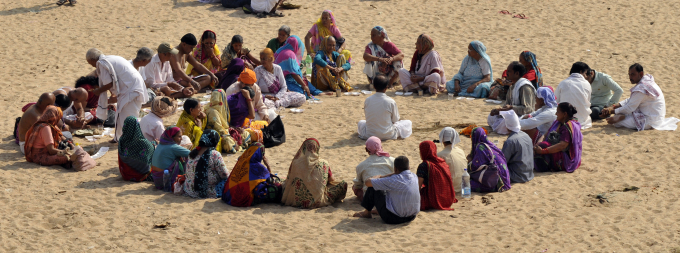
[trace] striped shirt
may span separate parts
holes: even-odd
[[[407,170],[397,174],[383,178],[375,179],[371,179],[371,182],[375,190],[385,191],[386,195],[386,206],[388,210],[400,217],[408,217],[416,215],[420,209],[420,195],[417,176],[409,170]]]

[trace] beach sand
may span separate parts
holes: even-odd
[[[155,48],[163,41],[176,45],[185,33],[201,34],[206,28],[217,32],[217,43],[222,49],[234,34],[244,35],[245,43],[256,55],[276,33],[280,24],[290,25],[293,34],[303,37],[324,9],[332,9],[356,63],[350,72],[352,85],[366,90],[362,54],[374,25],[384,25],[391,39],[406,55],[405,64],[409,66],[418,34],[429,33],[442,57],[448,80],[455,74],[471,40],[480,40],[487,46],[496,78],[524,49],[536,53],[546,84],[554,87],[567,76],[572,62],[584,61],[597,70],[610,74],[629,94],[628,66],[639,61],[665,91],[668,116],[680,116],[677,78],[680,50],[674,37],[680,27],[676,13],[679,1],[561,1],[465,0],[382,1],[352,0],[343,1],[291,0],[304,8],[284,12],[286,17],[258,19],[241,11],[187,0],[105,1],[79,0],[77,6],[55,6],[56,0],[28,0],[0,2],[0,34],[3,34],[0,107],[4,109],[0,130],[4,134],[0,148],[0,251],[76,252],[91,251],[324,252],[462,251],[473,252],[680,252],[679,198],[680,176],[677,172],[678,132],[618,130],[600,121],[584,132],[583,165],[573,173],[541,173],[528,183],[512,185],[512,189],[504,193],[474,194],[471,200],[462,200],[452,206],[455,211],[425,211],[408,225],[385,225],[377,215],[371,220],[350,217],[362,208],[350,190],[344,202],[311,211],[265,203],[251,208],[234,208],[217,199],[199,200],[163,193],[148,183],[123,182],[117,168],[117,145],[105,144],[113,149],[90,171],[76,173],[57,166],[43,167],[25,161],[11,135],[15,118],[21,116],[20,108],[44,92],[73,84],[77,78],[94,70],[84,59],[87,50],[94,46],[106,53],[132,58],[140,46]],[[356,136],[356,122],[363,119],[363,102],[367,96],[320,97],[323,103],[302,106],[303,114],[283,113],[288,142],[266,152],[275,173],[285,176],[293,156],[305,138],[317,138],[321,144],[321,157],[331,164],[335,177],[350,182],[355,176],[355,166],[365,158],[364,142]],[[486,116],[495,105],[480,100],[447,100],[447,96],[399,97],[392,93],[403,119],[414,121],[414,135],[404,140],[386,141],[382,145],[393,156],[408,155],[413,172],[419,163],[418,144],[422,141],[436,139],[441,128],[462,123],[486,124]],[[524,20],[497,13],[504,9],[530,17]],[[472,142],[464,136],[459,145],[468,153]],[[230,171],[238,156],[225,155]],[[164,120],[167,125],[174,124],[180,113]],[[506,137],[492,134],[489,139],[503,142]],[[637,191],[621,191],[630,186],[640,187]],[[159,224],[170,224],[165,228],[154,228]],[[598,193],[608,199],[598,201]]]

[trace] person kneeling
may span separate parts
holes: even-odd
[[[399,120],[400,118],[396,102],[385,94],[388,84],[388,79],[383,75],[378,75],[374,80],[374,85],[376,93],[365,100],[364,108],[366,119],[358,122],[358,130],[359,138],[363,139],[367,139],[372,136],[377,137],[382,140],[396,139],[400,138],[406,138],[410,136],[412,132],[412,122],[409,120]]]
[[[403,155],[395,159],[394,164],[395,173],[382,176],[376,176],[364,182],[368,187],[361,204],[366,209],[353,215],[355,217],[368,218],[372,218],[372,211],[374,207],[384,222],[390,224],[399,224],[409,222],[414,220],[419,212],[421,202],[417,176],[409,170],[409,159]]]

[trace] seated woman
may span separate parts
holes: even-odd
[[[435,143],[431,141],[422,141],[419,146],[421,159],[424,161],[417,167],[417,174],[420,188],[421,202],[420,210],[438,209],[441,210],[452,210],[451,205],[458,202],[455,196],[455,191],[452,183],[452,179],[449,167],[445,160],[437,156],[437,149]]]
[[[457,94],[457,96],[465,96],[479,98],[484,98],[488,96],[493,78],[493,73],[489,56],[486,53],[486,48],[481,41],[472,41],[468,47],[468,54],[463,60],[459,70],[452,80],[446,83],[446,88],[449,93]]]
[[[336,41],[333,36],[328,36],[322,39],[320,50],[315,53],[312,75],[312,83],[318,90],[329,90],[336,91],[341,88],[344,91],[350,91],[354,89],[347,83],[349,76],[347,73],[351,68],[351,64],[347,61],[345,57],[334,50]]]
[[[25,157],[27,161],[46,166],[59,165],[69,168],[71,163],[64,150],[58,150],[60,141],[66,140],[57,124],[63,116],[61,109],[55,106],[48,106],[40,117],[26,133],[26,140],[24,148],[25,152]],[[72,150],[75,148],[72,144],[68,143]]]
[[[582,137],[580,124],[573,116],[578,112],[572,105],[567,102],[562,102],[557,106],[556,119],[548,131],[538,140],[539,144],[534,147],[534,151],[535,157],[534,162],[536,171],[541,172],[550,172],[565,171],[569,173],[573,172],[581,165],[582,145],[583,137]]]
[[[234,140],[230,134],[230,129],[229,125],[230,117],[229,107],[227,103],[227,96],[223,89],[217,89],[212,92],[209,105],[205,110],[207,121],[205,129],[211,129],[217,132],[220,137],[219,143],[215,149],[219,152],[235,153],[238,149]]]
[[[330,10],[324,10],[322,14],[321,18],[314,24],[305,37],[305,47],[309,53],[308,54],[314,58],[316,53],[321,50],[322,42],[323,38],[330,36],[334,37],[336,43],[334,50],[343,55],[344,55],[347,62],[351,62],[351,55],[350,51],[345,49],[345,39],[340,32],[333,14]]]
[[[290,35],[291,31],[290,27],[286,25],[282,25],[278,30],[278,35],[276,38],[272,38],[265,47],[268,48],[273,52],[277,51],[279,48],[283,46]]]
[[[288,91],[288,87],[286,83],[284,74],[280,66],[274,63],[274,54],[272,50],[266,47],[260,54],[260,58],[262,65],[256,67],[254,71],[256,75],[257,83],[264,96],[264,102],[269,109],[279,108],[296,107],[303,105],[307,98],[302,94],[295,92]]]
[[[180,145],[182,137],[182,132],[180,128],[175,126],[169,126],[163,133],[160,139],[160,141],[153,154],[151,162],[151,175],[157,189],[164,189],[163,175],[165,170],[168,170],[171,174],[171,178],[175,179],[177,175],[183,175],[187,157],[189,156],[190,151]]]
[[[223,71],[217,73],[219,80],[219,85],[216,87],[224,90],[228,89],[230,86],[236,82],[240,74],[246,69],[244,61],[240,58],[236,58],[231,60],[228,67]]]
[[[468,167],[468,171],[470,175],[470,180],[471,190],[477,192],[500,192],[508,190],[511,188],[510,176],[506,160],[502,151],[496,146],[488,140],[485,130],[481,126],[473,129],[471,138],[472,140],[472,152],[466,157],[469,163]],[[484,175],[487,178],[492,178],[496,175],[486,175],[482,172],[483,168],[480,169],[481,166],[486,166],[492,163],[498,168],[498,181],[494,182],[484,181]]]
[[[300,46],[302,42],[296,35],[292,35],[287,40],[286,44],[277,50],[275,54],[275,59],[274,63],[280,66],[283,72],[287,86],[290,91],[296,92],[305,95],[308,99],[320,94],[323,92],[308,84],[307,80],[303,80],[303,75],[300,68],[300,64],[302,60],[302,56],[304,55],[304,48]]]
[[[218,46],[216,44],[216,33],[210,30],[206,30],[202,35],[197,46],[194,49],[192,54],[195,59],[204,66],[212,73],[216,73],[221,70],[221,53]],[[186,74],[194,77],[200,75],[189,62],[187,65]]]
[[[225,182],[228,176],[227,169],[221,154],[216,148],[220,140],[220,134],[213,130],[209,129],[202,134],[199,142],[199,146],[190,152],[185,176],[186,178],[182,185],[185,195],[194,198],[219,198],[224,190]]]
[[[532,113],[524,115],[520,118],[520,124],[521,130],[528,134],[532,139],[533,143],[536,144],[536,140],[541,136],[546,133],[556,119],[557,102],[556,102],[554,94],[549,87],[539,87],[536,96],[536,103],[535,105],[536,111]]]
[[[241,140],[240,143],[242,147],[247,147],[252,142],[263,142],[263,135],[261,130],[263,126],[262,122],[253,121],[255,114],[254,103],[252,97],[255,97],[255,93],[251,86],[244,86],[240,91],[228,96],[227,99],[227,103],[229,107],[230,117],[229,126],[237,130],[241,136]]]
[[[524,66],[527,71],[522,77],[530,81],[536,89],[543,86],[542,72],[541,71],[537,64],[536,58],[535,54],[529,51],[523,51],[519,57],[519,62]],[[489,99],[505,100],[507,92],[512,83],[506,79],[507,75],[507,70],[502,73],[502,79],[497,79],[490,88],[490,92]]]
[[[150,172],[152,159],[155,149],[153,143],[146,139],[142,133],[140,126],[137,120],[134,116],[128,116],[125,120],[123,126],[123,133],[119,140],[118,149],[118,159],[120,172],[124,180],[129,181],[141,182],[146,180]]]
[[[449,167],[452,179],[453,186],[456,193],[461,193],[462,181],[462,175],[467,166],[466,156],[464,152],[460,147],[456,146],[460,141],[459,134],[453,127],[446,127],[439,133],[439,140],[444,145],[444,149],[436,154],[437,156],[444,159]]]
[[[389,80],[388,88],[392,88],[393,84],[398,80],[399,76],[397,72],[399,69],[403,68],[403,62],[404,54],[399,50],[395,44],[390,41],[385,29],[381,26],[375,26],[371,31],[371,42],[366,47],[363,57],[365,63],[364,74],[366,74],[370,83],[372,84],[375,77],[380,74],[385,75]]]
[[[228,69],[233,59],[239,58],[243,60],[246,67],[252,70],[256,67],[261,64],[259,60],[252,55],[250,49],[243,47],[243,37],[239,35],[234,35],[230,43],[223,49],[223,53],[221,59],[222,65],[222,69]]]
[[[276,118],[277,115],[274,107],[270,110],[264,102],[263,96],[261,91],[258,85],[256,85],[257,81],[257,76],[254,71],[249,69],[245,69],[238,78],[237,82],[232,85],[229,89],[225,90],[226,95],[229,96],[233,94],[238,93],[245,87],[247,87],[254,92],[250,98],[253,106],[256,113],[254,119],[260,121],[264,121],[267,123]]]
[[[238,159],[224,187],[224,192],[222,196],[222,200],[229,205],[240,207],[246,207],[251,206],[260,202],[256,197],[253,191],[261,184],[271,177],[271,172],[265,158],[265,149],[263,145],[258,142],[248,148]],[[264,160],[264,166],[262,163]]]
[[[290,166],[284,186],[283,195],[281,202],[286,205],[295,207],[306,208],[317,208],[326,206],[341,201],[345,198],[347,190],[347,183],[344,181],[337,182],[333,176],[330,166],[326,160],[319,158],[319,154],[320,144],[316,139],[310,138],[305,140],[295,156]]]
[[[184,110],[180,116],[178,121],[176,125],[180,128],[183,133],[188,136],[192,143],[193,147],[197,147],[201,136],[206,125],[206,116],[201,105],[198,100],[191,98],[186,100],[183,106]]]
[[[409,71],[403,68],[398,71],[400,80],[404,91],[413,91],[422,90],[427,91],[431,94],[436,94],[444,90],[444,87],[446,80],[444,69],[439,53],[433,49],[434,47],[434,42],[427,34],[421,34],[418,38],[416,44],[416,50],[413,56]]]

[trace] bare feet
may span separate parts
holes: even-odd
[[[606,119],[608,124],[614,124],[619,122],[625,119],[626,116],[624,115],[614,115],[616,116],[610,117]]]
[[[366,218],[372,218],[372,215],[370,211],[366,210],[363,210],[365,211],[355,213],[353,216],[353,217]]]
[[[374,209],[371,211],[371,215],[372,214],[378,215],[379,214],[377,210],[378,209]]]

